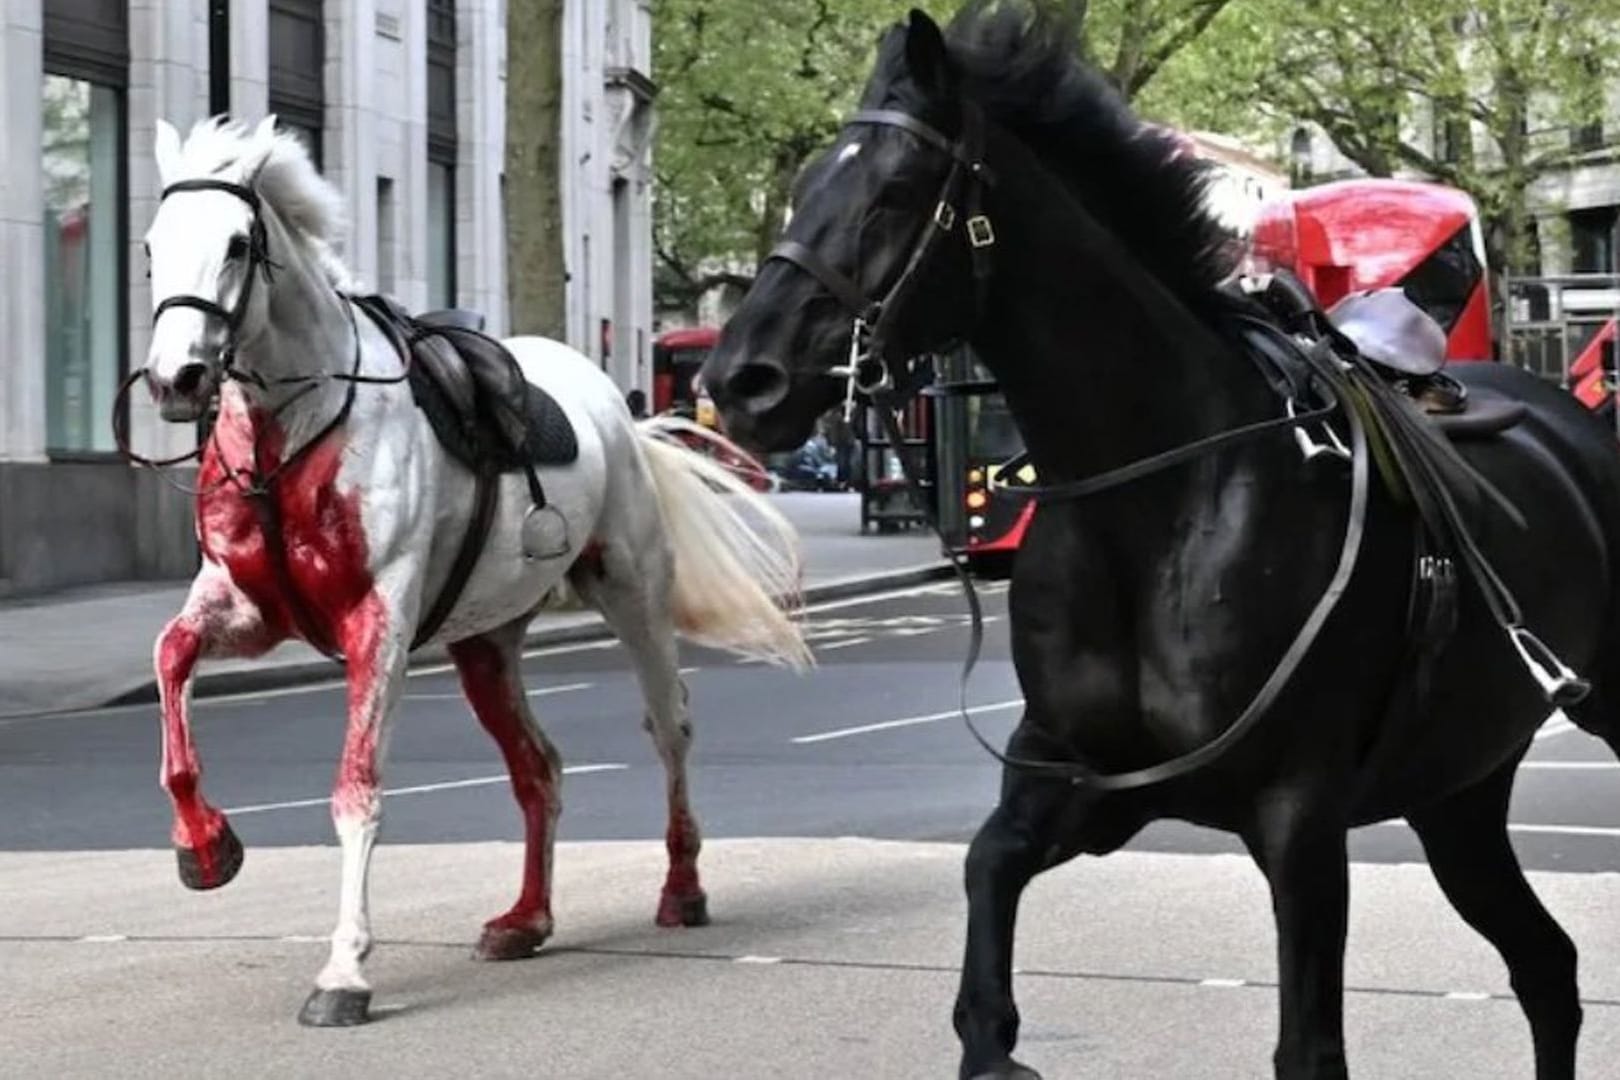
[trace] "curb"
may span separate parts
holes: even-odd
[[[330,660],[322,659],[200,674],[193,680],[192,695],[194,699],[281,689],[321,682],[341,681],[342,670]],[[848,576],[805,588],[803,602],[806,606],[924,583],[949,577],[952,572],[949,562],[935,562],[893,570]],[[587,619],[532,630],[525,639],[524,650],[610,638],[614,636],[603,621],[594,615]],[[156,681],[147,681],[89,709],[156,703],[158,699]],[[451,663],[444,645],[436,645],[413,654],[408,665],[411,672]]]

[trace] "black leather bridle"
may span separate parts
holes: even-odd
[[[264,383],[255,373],[243,373],[234,366],[240,328],[251,300],[255,280],[262,275],[268,285],[273,279],[273,271],[278,267],[269,257],[267,232],[263,219],[260,197],[252,187],[225,180],[200,178],[180,181],[166,187],[161,194],[160,202],[177,193],[201,191],[222,191],[246,202],[253,212],[248,238],[246,274],[234,307],[228,310],[216,300],[189,294],[170,295],[159,303],[153,313],[153,327],[166,311],[176,308],[192,308],[223,321],[228,332],[220,356],[221,369],[229,378]]]
[[[857,283],[803,243],[789,239],[778,245],[766,259],[789,262],[810,274],[840,302],[853,317],[850,360],[846,366],[830,368],[824,374],[847,379],[846,413],[858,392],[891,407],[912,396],[931,373],[912,369],[910,356],[899,350],[895,327],[908,298],[913,294],[925,265],[942,243],[953,235],[957,221],[962,220],[975,283],[974,323],[982,312],[991,273],[991,250],[995,243],[994,227],[984,209],[984,192],[996,181],[985,161],[985,121],[979,106],[967,101],[962,106],[962,133],[953,140],[919,118],[898,110],[863,110],[852,115],[845,126],[872,125],[900,128],[950,158],[951,164],[939,192],[931,219],[925,223],[897,279],[879,299],[869,298]]]

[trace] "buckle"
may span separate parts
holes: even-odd
[[[956,214],[953,206],[942,199],[936,207],[934,215],[934,223],[943,231],[949,232],[954,225]]]
[[[981,214],[969,218],[966,223],[969,240],[973,247],[980,248],[991,246],[996,242],[993,227],[988,217]]]

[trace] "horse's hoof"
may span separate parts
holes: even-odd
[[[530,926],[510,927],[491,924],[485,927],[474,951],[475,959],[486,961],[504,961],[528,959],[536,955],[550,935],[550,926],[543,929]]]
[[[1040,1074],[1034,1070],[1013,1060],[1008,1061],[989,1070],[973,1074],[970,1080],[1041,1080]]]
[[[338,988],[314,990],[303,1005],[298,1018],[300,1024],[307,1027],[351,1027],[366,1023],[369,1019],[368,1009],[372,994],[370,990]]]
[[[202,850],[176,846],[179,877],[185,886],[194,890],[208,890],[220,887],[230,882],[240,870],[244,856],[243,846],[227,821],[222,820],[220,830]]]
[[[659,908],[656,917],[656,924],[661,927],[691,927],[708,925],[710,921],[707,909],[706,895],[701,891],[691,894],[680,896],[666,892],[661,897]]]

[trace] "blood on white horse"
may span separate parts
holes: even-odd
[[[258,655],[291,636],[313,637],[344,654],[348,681],[347,728],[330,804],[343,855],[339,915],[330,954],[300,1019],[321,1026],[364,1021],[371,993],[362,966],[372,944],[365,881],[380,818],[380,774],[417,620],[447,578],[475,497],[471,475],[441,449],[403,382],[359,386],[344,423],[327,430],[344,405],[350,368],[379,379],[399,374],[402,361],[377,327],[350,307],[347,275],[333,251],[339,228],[339,197],[314,171],[301,145],[264,122],[253,130],[222,122],[199,123],[185,140],[160,120],[155,153],[164,185],[202,178],[210,183],[167,192],[147,235],[155,300],[188,295],[217,303],[218,310],[170,306],[161,311],[143,377],[167,418],[193,419],[217,396],[220,410],[198,472],[197,528],[203,558],[186,604],[155,643],[163,723],[162,783],[173,803],[181,878],[194,889],[223,886],[241,865],[242,849],[224,816],[201,795],[201,769],[189,728],[188,695],[196,663],[205,658]],[[525,626],[545,598],[566,585],[599,610],[630,651],[643,692],[648,729],[666,770],[669,868],[656,911],[661,926],[705,922],[707,906],[696,866],[701,834],[688,798],[685,760],[692,736],[685,689],[678,675],[675,633],[798,668],[811,658],[793,618],[800,572],[796,535],[779,513],[728,472],[670,440],[671,420],[633,422],[616,387],[588,358],[557,342],[528,337],[505,342],[529,378],[559,402],[579,440],[575,463],[539,470],[551,509],[556,557],[525,558],[522,533],[530,495],[520,475],[500,478],[496,518],[463,593],[433,640],[447,645],[473,710],[504,756],[526,828],[521,887],[513,907],[486,923],[477,954],[494,960],[532,955],[551,932],[552,851],[560,801],[560,760],[532,714],[518,667]],[[254,489],[271,475],[282,530],[277,548],[267,539]],[[260,225],[275,274],[261,278],[250,241]]]

